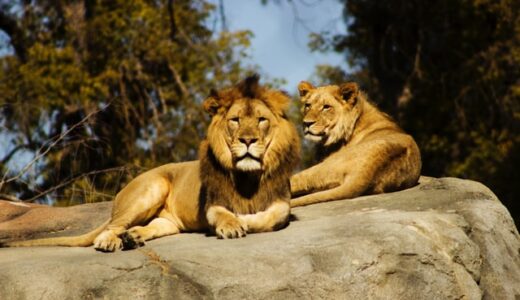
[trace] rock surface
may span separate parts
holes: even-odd
[[[0,299],[90,299],[94,298],[155,299],[406,299],[520,299],[520,237],[508,212],[489,189],[479,183],[453,178],[436,179],[423,177],[420,185],[405,191],[320,204],[293,209],[296,219],[287,228],[273,233],[253,234],[238,240],[220,240],[200,234],[181,234],[151,241],[143,248],[109,254],[96,252],[93,248],[65,248],[53,247],[0,249]],[[102,223],[110,214],[110,203],[90,204],[67,208],[51,208],[43,206],[26,207],[7,202],[0,202],[0,241],[26,237],[56,236],[82,233]]]

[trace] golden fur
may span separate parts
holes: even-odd
[[[420,175],[421,165],[420,152],[413,138],[405,133],[386,115],[369,102],[355,83],[346,83],[339,86],[334,85],[315,87],[303,80],[298,87],[303,105],[303,120],[305,137],[318,143],[317,153],[321,161],[314,166],[294,175],[291,179],[292,207],[328,201],[351,198],[366,194],[375,194],[405,189],[416,184]]]
[[[296,129],[286,118],[284,112],[290,101],[283,93],[265,88],[258,84],[258,76],[251,76],[235,86],[218,92],[213,91],[204,102],[204,107],[212,116],[207,137],[201,144],[199,151],[199,161],[167,164],[143,173],[134,179],[116,195],[110,220],[96,229],[82,236],[44,239],[9,243],[3,246],[31,246],[42,245],[87,246],[93,245],[97,250],[112,251],[122,248],[134,248],[143,244],[146,240],[187,231],[212,231],[220,238],[239,238],[250,232],[260,232],[276,230],[288,224],[290,211],[290,175],[298,160],[299,144]]]

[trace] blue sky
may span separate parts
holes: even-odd
[[[343,4],[337,0],[308,0],[278,1],[269,1],[267,5],[262,5],[260,0],[223,0],[227,25],[230,31],[248,29],[252,31],[254,35],[250,51],[251,59],[251,64],[259,65],[262,71],[271,77],[284,79],[288,82],[282,88],[291,93],[295,92],[299,81],[310,79],[317,64],[324,64],[339,65],[346,69],[348,69],[343,55],[332,53],[323,53],[311,52],[307,46],[309,33],[328,30],[334,33],[344,33],[346,29],[342,16]]]

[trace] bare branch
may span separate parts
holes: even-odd
[[[0,194],[0,200],[5,200],[15,202],[22,202],[22,200],[18,199],[18,198],[11,195],[5,194]]]
[[[35,163],[46,155],[55,146],[68,135],[68,134],[81,125],[82,125],[87,121],[94,115],[106,109],[110,104],[109,102],[105,107],[94,111],[90,113],[77,123],[73,125],[68,129],[59,135],[53,142],[49,144],[45,150],[43,150],[44,146],[39,149],[36,156],[19,171],[17,175],[5,180],[5,174],[3,179],[0,182],[0,191],[4,185],[8,183],[18,179],[24,175]]]
[[[218,57],[205,49],[203,49],[198,45],[194,44],[190,37],[188,35],[181,26],[178,26],[178,32],[182,38],[186,45],[194,51],[202,55],[207,57],[214,66],[214,67],[218,69],[222,69],[222,66],[218,59]]]
[[[182,93],[184,97],[186,97],[190,96],[190,93],[188,89],[182,80],[180,75],[174,66],[170,63],[168,63],[168,66],[173,75],[174,79],[181,90]]]
[[[174,2],[173,0],[169,0],[167,4],[167,8],[170,21],[170,38],[172,41],[176,41],[177,27],[175,19],[175,11]]]
[[[223,0],[219,0],[219,10],[221,22],[221,29],[223,32],[227,32],[228,30],[226,18],[225,13],[224,5]]]
[[[28,199],[23,200],[23,202],[33,202],[38,199],[71,183],[81,178],[88,176],[117,171],[124,171],[128,169],[126,166],[122,166],[124,167],[117,167],[109,168],[101,170],[96,170],[81,174],[80,174],[69,179],[40,193]]]

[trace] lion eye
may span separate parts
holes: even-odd
[[[331,109],[331,106],[327,104],[323,105],[322,109],[324,110],[328,110]]]
[[[229,119],[230,121],[235,123],[239,123],[239,117],[234,117]]]
[[[259,117],[258,120],[259,124],[260,123],[267,121],[267,118],[263,117]]]
[[[310,109],[311,105],[310,103],[305,103],[304,106],[304,110],[306,111]]]

